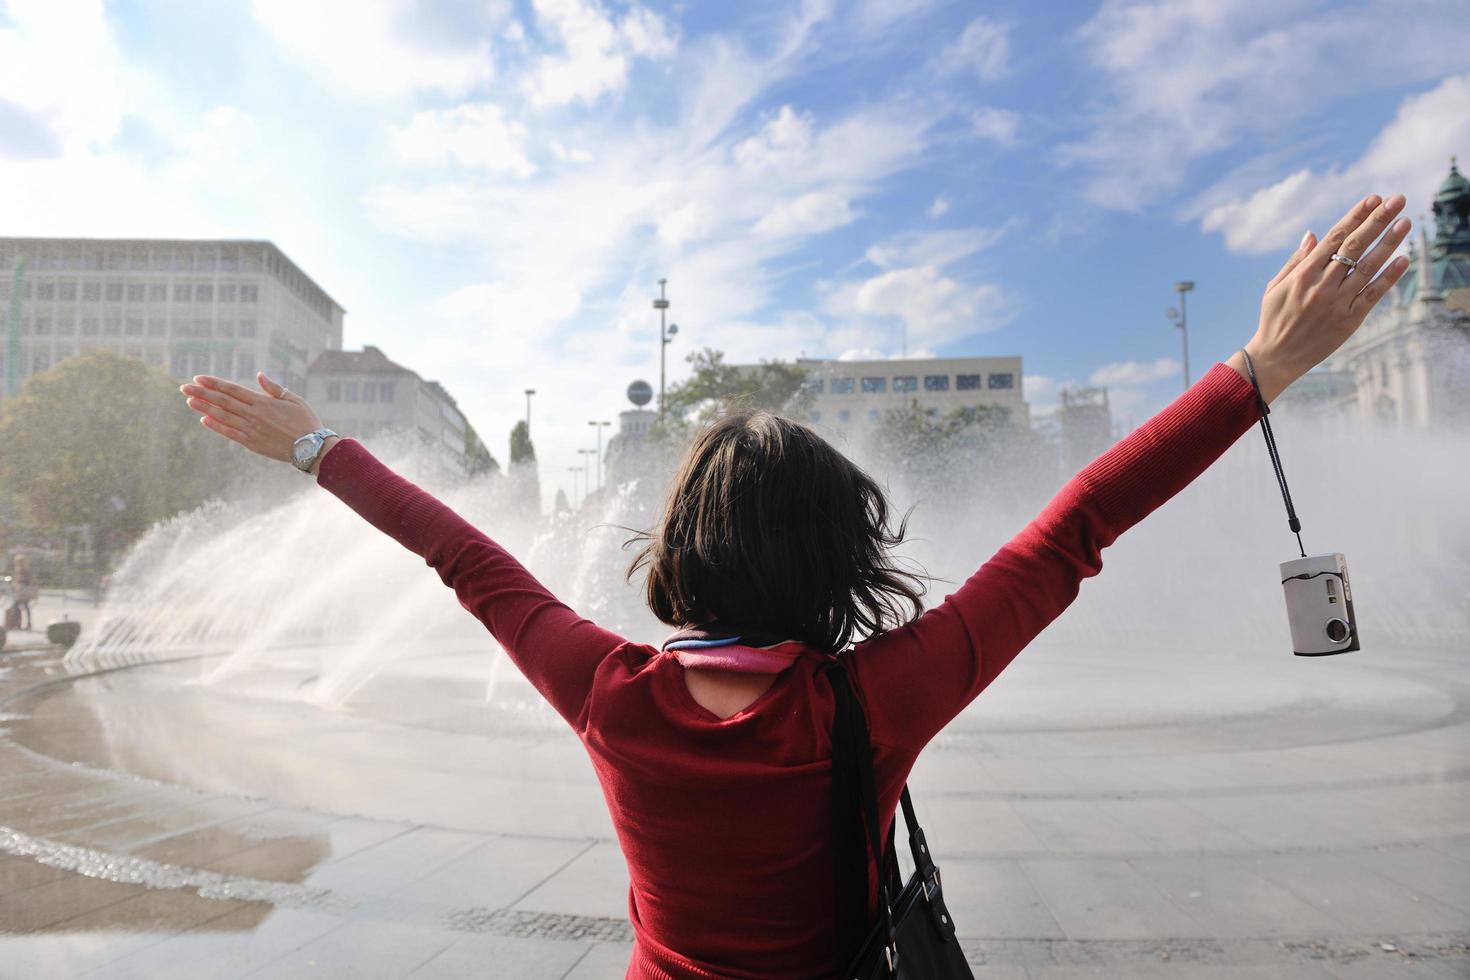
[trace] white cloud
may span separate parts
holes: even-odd
[[[482,250],[498,281],[514,282],[524,274],[545,277],[582,296],[598,295],[629,280],[631,254],[654,266],[639,273],[645,282],[682,265],[700,273],[701,321],[706,325],[749,320],[770,301],[771,278],[762,270],[770,260],[799,248],[807,238],[855,219],[860,201],[874,193],[883,180],[919,159],[938,114],[905,104],[867,106],[823,126],[790,107],[759,123],[755,134],[736,128],[712,147],[691,141],[689,128],[675,119],[665,128],[643,127],[631,134],[572,128],[562,131],[594,152],[599,165],[542,173],[530,181],[510,183],[490,178],[432,183],[406,181],[379,188],[368,197],[372,214],[385,229],[440,243],[469,245]],[[601,312],[623,327],[624,316],[643,318],[644,300]]]
[[[1135,210],[1181,187],[1193,162],[1233,147],[1249,136],[1275,146],[1300,139],[1299,121],[1329,105],[1342,104],[1344,112],[1361,113],[1360,95],[1431,80],[1464,70],[1470,30],[1461,0],[1422,0],[1392,19],[1391,43],[1386,43],[1384,13],[1349,18],[1327,0],[1282,0],[1269,4],[1246,0],[1181,3],[1174,0],[1109,0],[1075,35],[1094,72],[1092,102],[1086,107],[1087,133],[1057,148],[1057,161],[1084,170],[1084,191],[1092,202],[1108,208]]]
[[[935,197],[927,210],[927,214],[932,218],[936,218],[941,217],[951,210],[952,205],[949,199],[942,195]]]
[[[1306,168],[1245,194],[1216,203],[1207,203],[1218,194],[1208,194],[1190,210],[1199,213],[1201,228],[1222,233],[1227,248],[1233,252],[1256,253],[1295,248],[1305,230],[1312,227],[1320,237],[1355,202],[1373,191],[1386,197],[1398,191],[1406,194],[1405,214],[1419,224],[1448,168],[1448,157],[1470,145],[1470,76],[1451,76],[1429,91],[1404,98],[1395,115],[1355,162],[1318,173]]]
[[[973,131],[978,137],[996,142],[1006,146],[1013,145],[1016,141],[1021,118],[1019,112],[997,107],[980,107],[971,111],[970,116]]]
[[[578,164],[594,162],[595,158],[590,152],[584,149],[567,147],[559,141],[553,140],[549,144],[554,157],[559,161]]]
[[[1018,223],[1014,220],[996,228],[973,227],[932,231],[914,231],[902,233],[869,247],[865,254],[866,260],[879,268],[888,269],[905,266],[932,266],[941,268],[993,245]]]
[[[1150,362],[1126,361],[1106,364],[1093,371],[1089,378],[1090,384],[1100,386],[1133,385],[1142,385],[1167,378],[1179,376],[1182,370],[1181,363],[1171,358],[1166,357]]]
[[[802,195],[790,201],[782,202],[762,217],[755,227],[756,234],[777,237],[814,235],[851,223],[857,216],[844,196],[832,190],[819,190]]]
[[[656,13],[636,4],[618,19],[597,0],[534,0],[538,28],[544,37],[555,38],[562,49],[559,53],[542,55],[524,83],[526,94],[535,106],[560,106],[578,102],[591,105],[607,94],[617,95],[623,91],[634,59],[664,60],[672,56],[678,46],[668,26]]]
[[[715,216],[700,200],[690,200],[676,207],[659,218],[657,225],[658,235],[663,242],[674,248],[679,248],[687,244],[706,239],[716,229]]]
[[[43,144],[39,156],[78,151],[113,138],[128,107],[132,83],[110,31],[102,0],[10,0],[2,5],[10,24],[0,19],[0,97],[30,117]]]
[[[490,80],[494,75],[490,40],[471,35],[446,44],[441,35],[434,43],[409,28],[432,15],[410,0],[315,0],[305,3],[294,0],[252,0],[252,12],[259,23],[289,53],[341,87],[372,95],[388,95],[419,91],[436,91],[458,96]],[[508,2],[488,3],[481,8],[486,27],[497,26],[510,15]]]
[[[527,128],[519,122],[506,119],[498,104],[462,104],[452,109],[418,112],[408,126],[393,129],[390,139],[394,149],[403,160],[415,163],[441,165],[451,162],[468,167],[478,167],[492,173],[501,173],[527,178],[538,170],[526,155]]]
[[[811,115],[799,113],[788,104],[781,107],[776,114],[765,123],[757,134],[737,143],[733,149],[733,158],[738,165],[751,170],[777,169],[793,165],[810,150],[813,140],[813,125]]]
[[[587,122],[558,118],[556,140],[596,156],[596,166],[547,166],[525,181],[488,173],[465,173],[437,181],[404,174],[368,193],[369,213],[384,231],[440,244],[478,258],[486,273],[447,293],[433,311],[435,340],[416,344],[414,369],[444,381],[483,431],[504,432],[514,422],[515,402],[502,393],[537,387],[537,419],[565,405],[623,405],[622,389],[636,376],[657,384],[659,350],[651,304],[660,277],[668,277],[672,319],[682,330],[667,351],[670,382],[686,375],[685,354],[708,345],[725,351],[732,360],[819,355],[858,346],[898,348],[891,318],[784,311],[776,301],[784,288],[806,293],[805,269],[792,285],[789,258],[831,223],[855,218],[889,178],[923,159],[942,109],[900,101],[873,104],[821,119],[793,105],[754,118],[727,90],[732,78],[755,99],[780,71],[754,67],[725,41],[699,40],[725,53],[694,47],[678,55],[686,99],[672,118],[606,126],[601,112]],[[548,414],[536,440],[543,459],[576,454],[568,441],[585,428],[585,416],[559,429]],[[472,374],[474,395],[462,396],[454,384]],[[531,146],[538,143],[537,125],[528,117]]]
[[[906,323],[909,343],[934,345],[1003,326],[1013,314],[1013,303],[1003,289],[993,284],[967,284],[945,275],[933,265],[889,270],[864,281],[844,284],[831,292],[823,305],[833,315],[866,318],[892,318]]]
[[[1046,399],[1054,396],[1059,388],[1058,380],[1049,376],[1028,374],[1023,376],[1023,387],[1028,399]]]
[[[1061,388],[1075,385],[1075,381],[1070,379],[1063,381],[1051,376],[1024,374],[1022,387],[1032,421],[1035,423],[1053,414],[1059,406],[1059,392]]]
[[[936,5],[936,0],[860,0],[853,9],[852,21],[859,31],[865,34],[873,34],[889,28],[901,21],[915,19],[926,13]]]
[[[611,89],[536,113],[516,103],[524,78],[573,49],[529,20],[518,42],[515,20],[456,39],[436,30],[388,31],[407,4],[372,0],[339,43],[363,48],[338,52],[331,19],[311,6],[302,23],[250,40],[257,47],[275,37],[286,58],[308,64],[343,89],[312,94],[341,110],[328,120],[276,112],[279,87],[243,84],[238,104],[191,108],[196,97],[140,73],[143,95],[158,94],[164,110],[145,104],[94,3],[75,15],[99,33],[73,62],[67,47],[81,35],[57,29],[47,51],[27,51],[28,64],[59,66],[44,99],[54,99],[70,71],[100,92],[74,91],[78,135],[61,142],[62,158],[39,164],[0,160],[0,213],[16,234],[183,237],[270,237],[350,309],[346,344],[376,343],[423,375],[443,381],[504,461],[504,434],[523,407],[520,388],[536,387],[537,447],[548,461],[571,454],[593,404],[614,412],[631,377],[658,378],[651,302],[659,276],[668,276],[680,335],[668,351],[671,382],[687,373],[682,356],[695,347],[716,346],[736,358],[820,356],[855,347],[898,348],[883,283],[869,283],[860,298],[870,313],[806,311],[816,255],[802,251],[814,236],[841,225],[863,235],[868,212],[899,176],[925,160],[951,103],[928,95],[798,103],[792,76],[808,70],[828,4],[785,5],[761,23],[757,49],[732,32],[665,44],[654,21],[609,4],[632,86],[668,63],[673,100],[611,105]],[[916,240],[894,273],[913,267],[916,312],[939,326],[915,326],[910,350],[986,319],[996,307],[983,289],[925,264],[947,259]],[[5,72],[18,62],[0,57],[1,99],[44,96]],[[262,0],[255,12],[268,31],[285,9]],[[133,121],[126,152],[100,144]],[[922,201],[907,219],[926,223]],[[489,73],[492,44],[501,76]],[[399,239],[432,243],[417,250]],[[0,35],[18,30],[13,16]]]
[[[558,281],[527,279],[511,284],[499,282],[478,283],[459,288],[438,300],[437,309],[449,319],[469,326],[514,323],[524,332],[533,334],[554,327],[575,313],[581,304],[581,296]]]
[[[994,81],[1005,76],[1009,70],[1010,40],[1010,26],[980,15],[973,19],[959,36],[944,48],[937,57],[936,69],[945,74],[972,73],[982,81]]]

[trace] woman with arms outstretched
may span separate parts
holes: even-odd
[[[430,565],[584,742],[603,790],[630,874],[629,914],[636,935],[630,979],[831,978],[842,966],[834,918],[831,781],[833,691],[816,671],[834,659],[845,661],[870,727],[884,836],[918,752],[1074,600],[1083,579],[1101,571],[1101,550],[1190,483],[1261,417],[1260,404],[1239,351],[1071,479],[1044,510],[943,602],[921,614],[918,581],[893,564],[883,490],[806,426],[762,412],[726,415],[698,434],[673,478],[664,512],[633,567],[646,569],[649,608],[678,631],[658,648],[628,641],[576,615],[501,547],[426,492],[389,470],[354,438],[327,437],[308,464],[319,484]],[[1320,242],[1310,233],[1265,290],[1258,329],[1245,345],[1266,402],[1342,345],[1408,267],[1403,257],[1384,265],[1409,231],[1401,197],[1369,196],[1351,209]],[[205,375],[180,388],[204,425],[262,455],[289,462],[295,441],[322,425],[305,401],[260,374],[257,390]]]

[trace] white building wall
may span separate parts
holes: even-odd
[[[52,239],[0,238],[0,319],[9,309],[15,259],[25,256],[20,318],[20,378],[45,370],[76,353],[95,348],[110,349],[166,370],[180,379],[204,372],[253,383],[255,371],[263,369],[298,391],[303,387],[306,366],[321,350],[340,348],[343,310],[270,242]],[[6,346],[0,341],[0,370]]]
[[[1010,409],[1012,419],[1020,425],[1030,425],[1029,407],[1025,400],[1021,357],[993,357],[989,358],[943,358],[864,361],[800,361],[797,365],[808,370],[816,388],[808,412],[808,420],[819,426],[838,431],[854,431],[879,420],[885,411],[907,407],[913,403],[939,417],[961,408],[996,405]]]
[[[389,430],[410,430],[463,463],[468,422],[459,410],[411,371],[393,372],[318,371],[311,372],[304,394],[327,426],[345,436],[364,438]]]

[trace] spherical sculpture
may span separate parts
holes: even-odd
[[[641,380],[637,380],[630,384],[627,390],[627,398],[636,406],[641,408],[649,403],[653,396],[653,389],[649,383]]]

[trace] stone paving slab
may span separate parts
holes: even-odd
[[[462,857],[485,843],[484,835],[439,828],[417,826],[399,828],[401,832],[373,845],[322,866],[312,873],[312,885],[346,893],[395,894],[409,884]]]
[[[996,938],[1065,938],[1067,934],[1022,866],[1014,860],[989,860],[944,859],[940,867],[946,903],[955,917],[956,926],[962,936],[986,936]]]
[[[322,913],[274,910],[263,914],[255,909],[242,909],[213,920],[200,927],[167,935],[157,942],[79,975],[94,980],[151,980],[162,977],[188,977],[192,980],[235,980],[343,925],[343,919]]]
[[[623,980],[631,957],[632,944],[594,943],[587,953],[565,976],[562,980]]]
[[[1450,857],[1429,847],[1373,850],[1358,853],[1353,856],[1354,863],[1384,877],[1415,894],[1424,895],[1459,911],[1470,920],[1470,853],[1464,858]]]
[[[1470,921],[1465,912],[1451,907],[1356,864],[1350,855],[1275,855],[1272,860],[1257,859],[1255,863],[1261,874],[1284,886],[1322,912],[1339,922],[1347,933],[1369,937],[1386,932],[1434,932],[1464,930]]]
[[[456,938],[442,929],[415,925],[376,921],[349,921],[243,975],[274,980],[301,980],[335,975],[361,980],[394,980],[411,975],[451,946]]]
[[[510,907],[519,911],[546,912],[593,917],[618,918],[626,916],[628,907],[629,875],[621,851],[614,842],[603,841],[586,848],[571,861]]]
[[[1256,862],[1231,857],[1161,857],[1129,859],[1129,863],[1139,874],[1216,938],[1242,938],[1338,933],[1342,923],[1321,912],[1287,888],[1255,870]]]
[[[41,864],[27,858],[19,857],[0,857],[0,897],[67,876],[68,872]]]
[[[1192,919],[1157,889],[1127,861],[1102,858],[1058,859],[1024,859],[1017,862],[1069,939],[1123,939],[1160,938],[1208,934],[1209,927]],[[972,920],[959,918],[961,909],[954,910],[958,922]]]
[[[570,878],[587,883],[573,868],[594,844],[589,841],[505,836],[490,839],[398,889],[396,894],[406,899],[445,902],[461,907],[512,908],[550,881],[570,872]]]
[[[469,936],[458,939],[446,949],[406,976],[412,980],[483,980],[490,977],[513,977],[528,980],[563,980],[574,977],[602,980],[623,980],[629,955],[623,951],[621,964],[615,966],[612,961],[597,959],[587,962],[599,944],[510,937]]]

